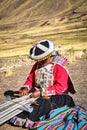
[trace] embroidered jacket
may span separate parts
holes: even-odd
[[[67,91],[68,90],[72,93],[74,94],[75,92],[73,85],[69,76],[67,72],[61,65],[57,64],[51,63],[48,65],[39,69],[37,69],[37,64],[39,63],[35,63],[35,64],[32,69],[28,77],[27,78],[26,82],[25,82],[23,87],[27,87],[29,91],[30,90],[34,87],[39,88],[43,96],[47,96],[46,95],[48,96],[61,94]]]

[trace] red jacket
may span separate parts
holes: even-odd
[[[53,91],[53,95],[55,95],[63,93],[67,91],[68,90],[72,93],[74,94],[75,92],[73,85],[69,76],[66,70],[61,66],[57,64],[55,66],[54,64],[53,75],[53,85],[52,86],[48,86],[47,89],[48,92]],[[28,87],[29,90],[33,88],[34,87],[36,87],[35,82],[35,71],[37,67],[37,62],[33,67],[28,77],[27,78],[26,82],[24,83],[24,87]]]

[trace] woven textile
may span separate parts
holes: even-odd
[[[47,115],[43,115],[45,116],[40,117],[40,121],[38,121],[33,124],[29,119],[25,119],[25,120],[20,118],[16,118],[16,117],[11,119],[10,122],[11,123],[17,126],[21,126],[22,128],[22,126],[30,129],[31,130],[87,130],[87,112],[83,107],[79,106],[75,106],[74,108],[69,108],[71,107],[63,106],[65,107],[61,107],[50,111],[51,112]]]
[[[41,121],[40,121],[36,123],[35,124],[31,130],[38,130],[36,129],[41,130],[87,130],[87,111],[83,108],[80,106],[75,106],[74,108],[70,108],[66,106],[64,107],[62,107],[51,111],[49,114],[50,117],[49,118],[44,120],[44,117],[41,118]]]

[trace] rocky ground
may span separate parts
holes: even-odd
[[[71,95],[73,98],[76,104],[76,105],[80,105],[86,108],[87,110],[87,58],[81,58],[83,59],[79,59],[71,65],[70,64],[69,71],[70,75],[73,81],[75,87],[77,91],[78,92],[74,95]],[[23,84],[26,79],[27,76],[29,72],[31,67],[33,66],[29,64],[25,64],[27,65],[22,65],[21,67],[15,68],[12,70],[12,75],[6,76],[4,79],[3,76],[6,75],[1,73],[0,78],[1,82],[0,87],[0,102],[5,98],[4,96],[4,92],[8,90],[18,90]],[[7,124],[5,124],[0,127],[0,130],[10,130],[8,129],[15,130],[22,130],[22,128],[18,127],[14,127]]]
[[[74,98],[76,105],[80,105],[86,108],[87,110],[87,59],[83,59],[85,58],[82,59],[77,61],[77,62],[70,66],[69,71],[73,81],[75,87],[77,92],[75,95],[72,95],[73,99]]]

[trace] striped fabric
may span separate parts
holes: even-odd
[[[59,108],[51,111],[49,114],[50,117],[49,118],[44,120],[44,115],[42,118],[41,116],[41,121],[40,121],[36,123],[35,124],[31,130],[37,130],[35,129],[42,130],[87,130],[87,111],[83,108],[80,106],[75,106],[74,108],[70,108],[66,106]]]
[[[75,106],[74,108],[70,108],[70,107],[65,106],[60,108],[59,108],[49,111],[51,112],[47,115],[42,116],[40,119],[40,121],[34,123],[33,121],[33,123],[28,119],[17,118],[16,116],[16,118],[12,118],[10,121],[10,123],[15,125],[18,126],[29,128],[29,130],[87,130],[87,112],[83,107],[79,106]]]

